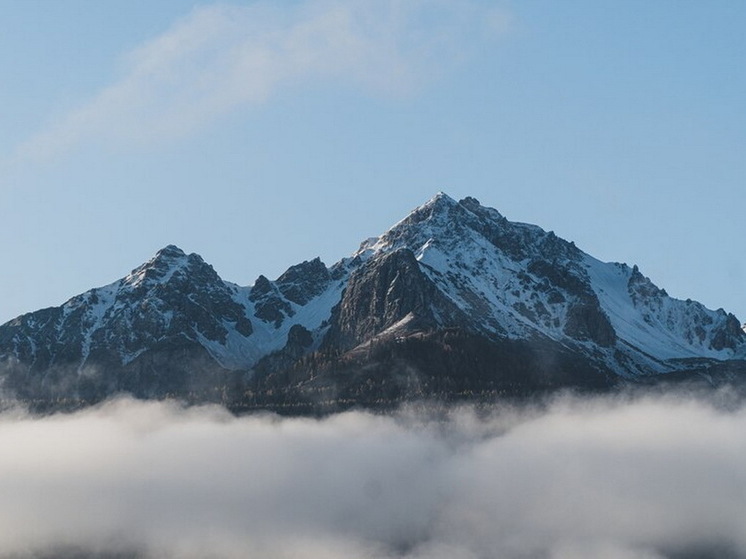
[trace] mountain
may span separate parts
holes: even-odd
[[[661,379],[700,378],[712,383],[738,381],[745,375],[746,335],[734,315],[708,309],[696,301],[674,299],[644,276],[636,266],[600,262],[571,243],[534,225],[513,222],[470,197],[457,202],[441,192],[379,237],[366,240],[357,252],[328,268],[319,258],[294,265],[274,281],[262,276],[246,288],[225,281],[199,256],[169,245],[123,279],[77,296],[60,306],[29,313],[0,326],[0,378],[4,395],[47,406],[82,405],[124,391],[143,398],[179,397],[195,401],[222,401],[241,409],[268,407],[300,410],[358,404],[373,405],[420,397],[454,398],[528,394],[557,388],[606,389],[625,383],[647,383]]]

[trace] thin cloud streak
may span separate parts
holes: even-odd
[[[236,418],[215,407],[183,409],[171,404],[121,400],[75,414],[36,418],[10,413],[0,417],[0,448],[6,449],[0,465],[0,557],[58,557],[73,551],[82,557],[120,552],[124,558],[222,558],[289,557],[304,559],[347,557],[462,558],[658,559],[668,557],[746,557],[746,470],[746,411],[725,412],[693,399],[643,398],[634,401],[560,399],[546,409],[497,409],[488,418],[461,407],[441,417],[405,411],[392,417],[353,412],[322,419],[281,419],[270,415]]]
[[[301,83],[321,83],[332,79],[336,85],[354,85],[374,95],[400,96],[410,94],[465,55],[473,42],[504,33],[507,19],[497,12],[467,1],[447,0],[432,1],[376,0],[311,0],[288,7],[269,2],[240,5],[217,4],[196,9],[163,34],[127,54],[122,78],[100,92],[87,103],[61,118],[20,146],[17,151],[17,159],[43,159],[63,153],[86,141],[101,140],[114,145],[138,145],[171,140],[191,133],[239,107],[263,103],[280,87]]]

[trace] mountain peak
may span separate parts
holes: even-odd
[[[455,200],[448,195],[448,194],[443,191],[439,191],[429,200],[432,201],[443,199],[446,200],[453,202],[455,202]]]
[[[165,258],[182,258],[186,256],[185,252],[177,246],[172,244],[169,244],[155,253],[154,259]]]
[[[463,220],[467,215],[461,210],[468,210],[469,214],[473,214],[481,219],[486,219],[490,221],[505,221],[505,219],[499,211],[482,205],[476,198],[469,196],[457,201],[444,192],[440,191],[428,201],[411,212],[408,218],[415,217],[415,221],[421,221],[423,217],[428,218],[443,216],[448,216],[455,208],[457,213],[451,215],[452,220],[456,216],[460,215]]]
[[[426,245],[432,238],[451,237],[450,231],[464,220],[473,221],[478,211],[486,211],[475,198],[468,198],[458,202],[445,193],[440,191],[425,203],[415,208],[403,219],[394,225],[379,237],[372,237],[363,242],[354,256],[366,259],[372,255],[381,251],[387,251],[406,246],[419,254],[419,249]],[[497,210],[492,210],[496,216],[501,217]]]
[[[195,254],[188,255],[176,245],[170,244],[156,252],[152,258],[140,266],[134,269],[128,276],[124,278],[124,283],[135,287],[141,285],[145,282],[166,283],[173,275],[176,270],[186,267],[193,263],[203,263],[202,258]]]
[[[424,204],[417,208],[415,211],[421,210],[429,208],[448,208],[456,206],[458,204],[455,199],[451,198],[449,195],[442,191],[439,191]]]
[[[395,229],[398,225],[407,223],[412,224],[423,222],[438,221],[448,220],[448,216],[452,210],[459,207],[459,203],[455,200],[443,192],[439,192],[424,204],[419,206],[410,212],[411,213],[391,229]]]

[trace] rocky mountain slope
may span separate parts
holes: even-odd
[[[123,390],[141,397],[168,397],[224,401],[240,408],[388,402],[411,397],[468,397],[472,395],[521,394],[564,386],[599,389],[630,382],[695,374],[711,381],[740,379],[746,347],[746,336],[734,315],[708,309],[696,302],[671,298],[634,267],[598,261],[568,242],[533,225],[512,222],[471,197],[457,202],[441,192],[379,237],[366,240],[355,254],[329,267],[317,259],[294,265],[273,282],[262,275],[248,288],[226,282],[200,257],[169,245],[123,279],[74,297],[61,306],[29,313],[0,326],[0,378],[4,395],[34,402],[95,402]]]

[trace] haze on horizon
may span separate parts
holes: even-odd
[[[363,239],[379,234],[441,189],[456,199],[472,195],[514,221],[532,222],[569,240],[596,258],[633,264],[673,296],[723,308],[746,321],[746,268],[738,247],[745,236],[746,178],[746,5],[741,2],[524,2],[473,0],[329,0],[220,2],[167,0],[145,6],[121,0],[48,2],[0,0],[0,60],[4,73],[0,104],[5,108],[0,135],[0,196],[1,322],[117,280],[169,243],[200,254],[227,280],[248,286],[261,274],[274,278],[291,265],[320,255],[328,265],[352,253]]]

